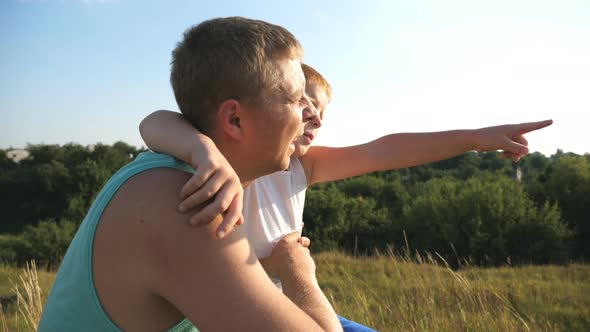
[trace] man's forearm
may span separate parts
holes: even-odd
[[[283,293],[300,308],[320,325],[325,331],[342,331],[341,325],[332,306],[320,288],[314,276],[292,275],[282,280]]]

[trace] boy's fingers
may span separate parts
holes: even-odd
[[[202,225],[207,224],[213,220],[216,216],[226,211],[230,204],[231,204],[232,198],[228,196],[227,189],[224,185],[218,192],[214,200],[208,204],[200,211],[191,218],[190,223],[196,225]]]
[[[528,154],[529,150],[526,146],[519,143],[513,141],[507,138],[505,142],[506,146],[503,150],[511,152],[514,154],[518,154],[523,155]]]
[[[238,224],[239,220],[242,219],[242,211],[238,209],[237,203],[238,199],[238,195],[236,195],[228,207],[227,212],[224,216],[223,221],[216,231],[217,237],[220,239],[226,235],[233,230],[234,226]]]
[[[235,203],[234,201],[236,211],[239,213],[239,218],[237,222],[236,221],[236,225],[241,225],[244,223],[243,212],[243,189],[241,185],[242,184],[238,182],[238,194],[234,197]]]
[[[521,158],[523,156],[522,154],[514,153],[508,151],[504,151],[503,153],[502,151],[502,157],[506,159],[510,159],[514,162],[518,162]]]
[[[208,200],[216,194],[219,190],[223,184],[218,173],[215,173],[203,186],[187,198],[180,204],[179,209],[180,212],[184,212],[190,209],[200,205]]]
[[[517,163],[519,161],[522,156],[523,155],[517,154],[515,154],[512,159],[513,161],[513,162]]]
[[[515,140],[516,142],[521,144],[525,146],[528,146],[528,142],[524,136],[518,136],[514,138],[514,142]]]
[[[523,123],[516,125],[516,132],[517,134],[521,135],[525,133],[537,130],[544,128],[552,124],[554,120],[543,120],[545,121],[531,122],[527,123]]]
[[[180,195],[181,195],[181,199],[185,199],[204,185],[207,179],[211,177],[214,173],[212,169],[197,168],[197,169],[193,175],[186,184],[182,187]]]

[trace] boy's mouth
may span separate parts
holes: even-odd
[[[309,138],[310,141],[313,141],[314,137],[314,135],[310,133],[304,133],[304,137],[305,135],[308,139]]]

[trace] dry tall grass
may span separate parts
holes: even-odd
[[[320,284],[340,315],[383,331],[569,331],[573,330],[586,331],[590,328],[590,295],[590,279],[577,279],[590,277],[590,271],[584,267],[581,276],[576,277],[576,283],[569,284],[560,273],[570,267],[534,267],[489,269],[466,267],[458,271],[451,270],[441,257],[430,255],[382,255],[378,257],[363,257],[355,258],[338,253],[324,253],[316,256]],[[525,272],[527,268],[532,268],[539,274],[544,275],[545,281],[541,284],[527,276],[519,276],[520,271]],[[503,278],[507,270],[515,274],[508,278]],[[549,308],[543,309],[536,304],[540,301]],[[560,289],[556,294],[552,289]]]
[[[3,332],[6,331],[8,331],[8,325],[7,327],[6,317],[1,303],[0,306],[0,321],[1,327]]]
[[[371,257],[352,257],[338,252],[315,255],[320,285],[340,315],[372,327],[380,331],[590,331],[590,267],[578,264],[566,266],[523,266],[519,267],[483,268],[465,266],[457,271],[450,269],[441,258],[434,255],[410,255],[407,249],[404,255],[394,255],[391,250],[388,254]],[[5,331],[36,331],[45,297],[56,274],[40,271],[38,276],[35,264],[22,269],[0,265],[0,298],[15,295],[17,299],[8,307],[0,308],[0,330]],[[6,276],[17,276],[18,283],[12,283],[10,291],[2,286],[9,280]]]
[[[19,276],[17,282],[10,280],[12,284],[11,290],[16,296],[16,313],[10,326],[16,331],[24,330],[27,331],[31,330],[36,331],[39,323],[46,298],[40,285],[35,260],[27,263]],[[7,320],[1,307],[0,308],[0,319],[2,323],[2,331],[9,331],[8,327]]]

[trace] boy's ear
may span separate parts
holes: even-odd
[[[218,114],[221,125],[222,130],[228,135],[236,140],[240,140],[243,136],[243,130],[242,126],[240,122],[240,118],[242,110],[241,106],[239,102],[233,99],[229,99],[222,102],[220,106]]]

